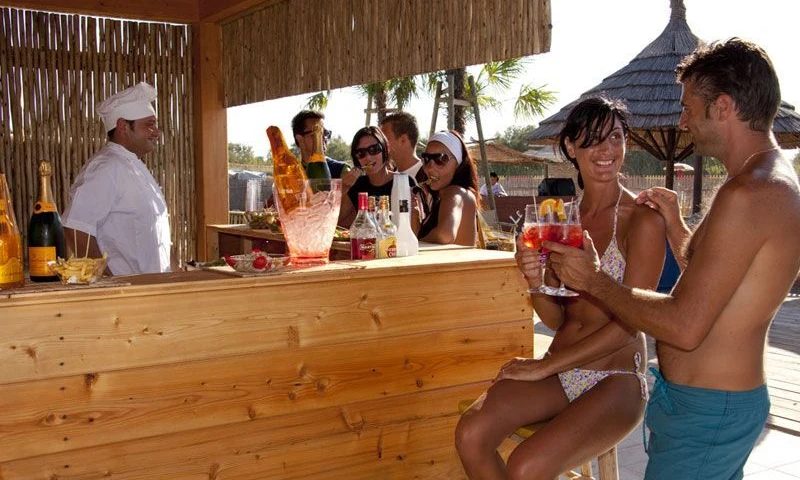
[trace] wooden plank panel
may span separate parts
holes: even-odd
[[[10,310],[0,307],[0,328],[4,332],[0,344],[0,384],[181,361],[241,354],[290,347],[326,345],[355,341],[377,340],[389,336],[530,318],[530,309],[520,308],[527,297],[522,284],[510,268],[482,269],[479,274],[466,276],[460,271],[414,275],[413,280],[403,275],[386,277],[382,282],[370,277],[333,282],[334,271],[318,277],[323,281],[291,284],[276,288],[256,282],[204,282],[229,286],[225,290],[203,293],[188,291],[160,297],[135,297],[98,293],[94,300],[56,304],[30,302]],[[123,293],[136,288],[122,287]],[[253,311],[254,304],[262,307]]]
[[[452,444],[453,431],[457,418],[457,404],[459,400],[473,397],[486,388],[487,384],[479,383],[403,396],[254,420],[246,423],[205,429],[8,462],[0,464],[0,477],[7,480],[17,479],[92,478],[141,479],[223,478],[227,479],[302,478],[368,479],[385,478],[458,478],[460,471]],[[302,429],[292,428],[299,424],[308,425]]]
[[[336,347],[289,348],[227,358],[111,372],[95,372],[84,375],[5,385],[0,392],[0,461],[219,425],[248,422],[256,419],[349,403],[407,394],[491,379],[501,365],[512,356],[531,356],[531,323],[525,319],[506,323],[374,340],[368,337],[360,339],[363,343],[344,344]]]

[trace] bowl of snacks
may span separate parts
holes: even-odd
[[[269,254],[255,250],[251,253],[238,255],[227,255],[223,258],[228,265],[238,272],[249,273],[262,273],[271,272],[282,269],[290,265],[290,257],[285,255]]]
[[[278,212],[274,209],[265,209],[261,211],[251,211],[245,212],[245,218],[248,224],[251,229],[268,229],[275,232],[280,231],[280,222]]]
[[[104,256],[100,258],[79,257],[81,258],[72,257],[66,260],[60,257],[55,261],[48,262],[48,267],[57,275],[63,284],[92,284],[102,277],[106,267],[108,257]]]

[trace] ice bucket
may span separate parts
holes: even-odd
[[[288,247],[292,265],[297,266],[319,265],[328,263],[329,254],[339,214],[342,194],[340,178],[331,180],[306,180],[303,188],[283,188],[277,181],[273,186],[273,192],[285,239]]]

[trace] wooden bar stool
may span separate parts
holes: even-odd
[[[619,480],[617,453],[616,445],[597,457],[599,476],[595,478],[590,461],[579,466],[577,470],[572,470],[562,473],[562,476],[572,480]],[[548,421],[544,421],[523,426],[517,429],[511,436],[515,441],[520,442],[530,437],[539,429],[546,425]],[[464,413],[474,401],[474,398],[469,400],[463,400],[459,402],[459,412]]]

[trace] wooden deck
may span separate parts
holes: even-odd
[[[800,297],[787,297],[773,322],[769,333],[765,367],[767,375],[771,404],[770,416],[767,422],[768,426],[791,434],[800,436]]]
[[[771,404],[770,416],[767,421],[767,426],[800,437],[800,296],[789,296],[784,302],[774,320],[769,333],[765,365]],[[534,350],[536,356],[543,354],[549,346],[553,333],[536,318]],[[654,342],[648,337],[648,357],[650,366],[657,366]],[[653,378],[648,373],[648,384],[652,388]]]

